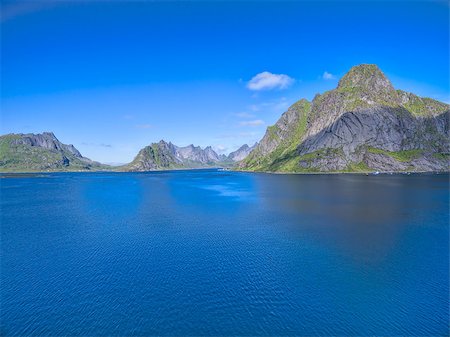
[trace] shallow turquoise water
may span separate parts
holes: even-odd
[[[362,175],[284,175],[250,174],[210,170],[146,173],[79,173],[20,175],[1,179],[1,335],[390,335],[448,335],[449,285],[449,175],[383,175],[366,177]]]

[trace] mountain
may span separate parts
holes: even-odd
[[[207,165],[218,162],[221,160],[218,154],[209,146],[204,149],[198,146],[197,147],[191,144],[191,145],[184,147],[180,147],[174,146],[176,156],[182,161],[186,161],[197,162],[204,165]]]
[[[160,142],[152,144],[143,148],[137,155],[131,163],[120,168],[126,171],[145,171],[171,169],[205,168],[209,167],[230,166],[234,163],[223,155],[219,155],[209,146],[204,149],[198,146],[191,145],[184,147],[180,147],[162,140]]]
[[[108,166],[100,164],[82,156],[78,150],[72,145],[67,145],[60,142],[52,132],[45,132],[41,134],[9,134],[0,136],[0,171],[6,172],[21,171],[64,171],[93,170],[106,169]]]
[[[449,133],[450,105],[428,98],[422,98],[414,94],[395,89],[389,80],[376,65],[363,64],[354,67],[340,80],[336,89],[315,96],[312,102],[302,99],[291,106],[274,125],[268,128],[263,138],[249,155],[238,165],[238,169],[254,171],[307,172],[374,171],[448,171],[450,154]]]
[[[247,157],[250,153],[256,146],[258,144],[255,144],[251,147],[250,147],[246,144],[245,144],[240,147],[240,148],[233,152],[232,152],[228,155],[228,159],[233,162],[237,162],[241,161]]]
[[[179,147],[169,142],[161,141],[147,146],[140,151],[131,163],[119,166],[104,165],[84,157],[80,153],[73,145],[67,145],[60,142],[52,132],[45,132],[41,134],[9,134],[0,136],[0,172],[66,171],[104,170],[125,171],[145,171],[171,169],[180,169],[218,167],[230,167],[250,152],[250,148],[246,145],[235,151],[231,157],[217,154],[210,145],[203,149],[198,146],[191,145],[183,147]]]

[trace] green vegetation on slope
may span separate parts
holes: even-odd
[[[297,147],[301,141],[306,131],[308,115],[311,109],[311,103],[304,99],[303,99],[293,104],[289,109],[295,110],[298,114],[298,119],[296,125],[290,130],[289,135],[285,140],[280,137],[281,132],[277,125],[269,126],[264,137],[269,142],[274,141],[278,143],[276,149],[265,156],[261,154],[258,147],[242,162],[246,170],[255,171],[275,171],[288,172],[297,167],[298,160]]]
[[[436,159],[449,161],[450,159],[450,153],[434,153],[433,155]]]
[[[373,171],[365,162],[362,161],[358,163],[352,163],[347,166],[346,169],[342,170],[342,172],[350,172],[363,173]]]
[[[368,147],[367,150],[371,153],[387,155],[387,156],[391,157],[400,162],[409,162],[413,160],[414,159],[418,158],[423,154],[423,150],[419,149],[408,150],[400,151],[393,152],[377,148],[372,147]]]
[[[352,67],[339,81],[338,88],[349,88],[357,86],[362,86],[360,84],[368,81],[375,76],[378,77],[384,78],[384,75],[378,67],[377,65],[373,64],[363,64],[356,66]]]
[[[395,136],[403,140],[401,146],[421,147],[426,150],[410,150],[394,152],[374,148],[366,149],[364,137],[355,137],[364,147],[364,151],[382,154],[394,159],[400,163],[407,163],[419,157],[426,156],[426,161],[430,161],[432,153],[438,153],[433,158],[444,159],[448,150],[448,143],[442,114],[449,111],[449,105],[429,98],[422,98],[410,93],[395,89],[390,82],[376,65],[364,64],[353,67],[340,81],[337,88],[315,96],[311,104],[308,104],[308,113],[297,120],[285,116],[289,111],[283,114],[276,124],[268,128],[266,133],[259,146],[239,165],[245,170],[258,171],[300,172],[322,169],[328,171],[342,167],[356,158],[361,158],[360,154],[349,153],[351,137],[342,140],[342,147],[347,145],[345,153],[334,153],[332,149],[319,150],[314,146],[303,147],[307,126],[311,128],[311,137],[318,135],[329,138],[331,133],[336,139],[341,138],[337,130],[321,135],[320,131],[330,127],[348,112],[363,113],[366,120],[369,112],[374,112],[373,125],[383,138],[389,138],[388,131],[392,130]],[[362,122],[357,118],[347,125],[345,120],[338,126],[345,136],[351,131],[356,134],[369,127],[371,120]],[[364,162],[349,164],[344,170],[362,172],[371,170]],[[386,122],[399,124],[383,126],[379,114],[387,115]],[[437,167],[443,163],[432,163],[424,168]],[[298,151],[312,151],[301,156]],[[383,167],[381,163],[373,163],[375,168],[379,164]],[[415,128],[409,133],[407,128]],[[340,146],[339,142],[332,146]],[[295,132],[285,131],[295,129]],[[404,164],[396,166],[403,168]],[[398,130],[399,126],[405,130]]]
[[[169,153],[165,153],[162,148],[161,150],[158,143],[154,143],[149,146],[144,147],[130,164],[128,164],[120,169],[136,168],[155,169],[177,169],[182,168]]]
[[[96,169],[104,169],[108,167],[95,162],[85,161],[76,157],[71,153],[67,151],[63,152],[53,149],[49,149],[37,146],[31,146],[21,142],[22,136],[18,134],[9,134],[0,137],[0,171],[5,172],[27,172],[50,171],[80,171]]]
[[[425,116],[423,117],[439,114],[449,110],[449,106],[446,104],[435,100],[430,98],[422,98],[414,94],[405,92],[401,90],[397,90],[397,92],[403,99],[402,106],[416,116]]]

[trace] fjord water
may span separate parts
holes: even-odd
[[[79,336],[102,335],[447,335],[449,302],[449,198],[448,175],[276,175],[201,170],[145,173],[64,173],[5,176],[1,180],[1,335],[64,335]]]

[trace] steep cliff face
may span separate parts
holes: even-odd
[[[315,97],[310,106],[303,109],[302,118],[287,118],[298,103],[294,104],[273,127],[269,127],[259,146],[241,163],[240,168],[250,170],[297,172],[307,171],[368,171],[372,170],[395,171],[435,171],[448,170],[449,138],[449,105],[427,98],[421,98],[413,94],[394,89],[391,83],[375,65],[361,65],[353,68],[340,80],[337,88]],[[296,129],[302,131],[297,133],[284,131]]]
[[[268,128],[265,135],[262,139],[250,153],[239,165],[239,167],[250,170],[261,170],[276,171],[280,169],[280,164],[289,165],[289,158],[296,155],[296,149],[301,140],[306,132],[307,120],[311,110],[311,104],[307,100],[302,99],[291,106],[281,117],[276,124]]]
[[[107,169],[108,167],[100,164],[82,156],[78,150],[72,145],[67,145],[60,142],[53,133],[47,132],[40,134],[9,134],[0,137],[0,171],[53,171],[76,170],[90,170]]]

